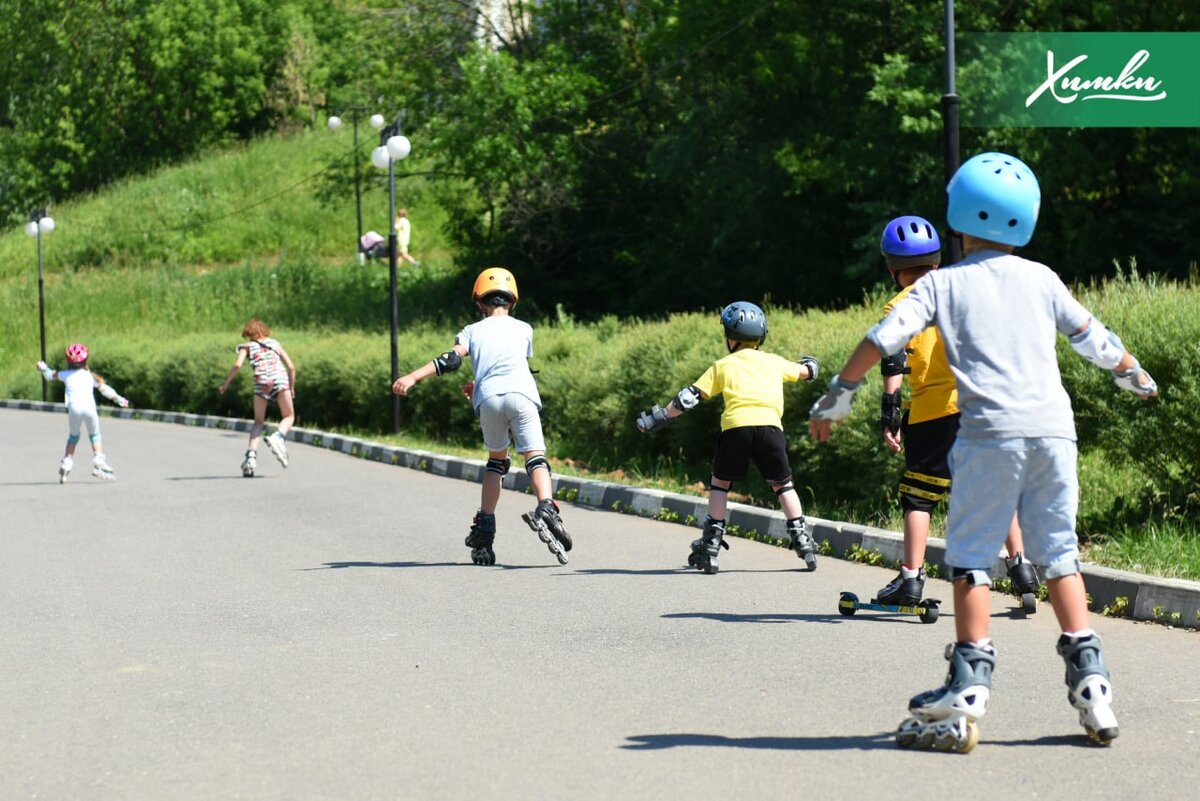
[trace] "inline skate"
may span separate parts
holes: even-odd
[[[789,538],[789,547],[804,561],[809,572],[815,571],[817,567],[816,544],[808,528],[805,518],[803,516],[785,521]]]
[[[247,450],[241,468],[243,477],[254,478],[256,467],[256,452],[253,450]]]
[[[465,545],[471,549],[471,555],[473,563],[479,565],[495,565],[495,553],[492,547],[496,531],[496,522],[495,515],[484,513],[480,510],[475,516],[468,535],[465,540]]]
[[[64,456],[60,463],[59,474],[59,483],[66,483],[69,475],[73,467],[73,458],[69,456]]]
[[[116,475],[103,454],[97,454],[93,460],[93,468],[92,475],[97,478],[103,481],[116,481]]]
[[[1040,586],[1040,581],[1033,564],[1026,560],[1023,553],[1018,552],[1014,557],[1005,559],[1008,577],[1010,580],[1013,594],[1020,598],[1023,611],[1027,614],[1032,614],[1036,613],[1037,592]]]
[[[691,544],[691,552],[688,558],[689,566],[697,568],[707,574],[716,574],[719,570],[719,554],[722,547],[728,550],[730,546],[724,540],[726,529],[726,524],[724,520],[715,520],[710,516],[706,516],[701,538],[694,540]]]
[[[552,499],[542,499],[533,512],[522,514],[522,518],[538,536],[556,558],[560,564],[566,564],[568,560],[567,552],[572,548],[572,542],[562,522],[557,504]]]
[[[978,744],[979,733],[976,721],[985,714],[990,695],[991,679],[995,664],[995,651],[990,639],[980,644],[965,642],[950,643],[946,648],[945,657],[950,663],[945,686],[914,696],[909,703],[910,717],[901,723],[895,735],[897,744],[901,747],[968,753]]]
[[[266,443],[274,456],[276,457],[282,466],[286,469],[289,464],[289,456],[283,434],[277,430],[266,438]]]
[[[1108,745],[1119,736],[1119,727],[1111,706],[1112,698],[1112,688],[1107,667],[1101,650],[1100,637],[1089,629],[1074,635],[1063,634],[1058,640],[1057,651],[1064,661],[1066,668],[1065,682],[1068,688],[1068,700],[1079,712],[1080,722],[1092,740],[1102,745]]]

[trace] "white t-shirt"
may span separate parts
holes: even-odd
[[[527,397],[541,409],[540,396],[527,360],[533,355],[532,341],[533,331],[529,324],[507,315],[496,315],[467,326],[456,335],[456,343],[467,348],[472,362],[475,382],[472,403],[477,413],[483,401],[493,396],[516,392]]]
[[[65,402],[69,410],[81,413],[96,413],[97,408],[95,403],[94,390],[98,384],[93,374],[86,368],[76,368],[57,371],[58,378],[65,384]]]
[[[410,221],[406,218],[402,217],[396,219],[396,224],[398,247],[400,251],[407,251],[410,243],[411,229]]]

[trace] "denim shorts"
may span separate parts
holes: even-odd
[[[1005,541],[1014,512],[1018,514],[1022,529],[1026,557],[1040,568],[1045,579],[1071,575],[1079,570],[1078,542],[1075,527],[1079,493],[1076,442],[1063,438],[1016,438],[973,440],[958,438],[949,452],[953,484],[948,513],[946,562],[953,567],[990,570]]]
[[[538,406],[526,396],[516,392],[504,394],[492,396],[481,402],[478,411],[485,447],[490,451],[502,451],[509,447],[510,437],[518,453],[546,450]]]

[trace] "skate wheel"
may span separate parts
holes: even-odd
[[[953,749],[955,752],[966,754],[973,750],[978,743],[980,735],[978,726],[975,721],[968,721],[966,724],[966,735],[965,739],[957,743]]]
[[[555,551],[555,555],[560,565],[565,565],[568,563],[569,559],[568,555],[561,549]]]
[[[1037,601],[1036,596],[1032,593],[1026,593],[1021,595],[1021,604],[1023,611],[1027,614],[1035,614],[1037,609]]]
[[[814,572],[817,568],[817,560],[815,554],[805,554],[803,558],[808,572]]]
[[[916,743],[920,725],[914,718],[909,718],[902,721],[895,734],[895,739],[898,746],[902,748],[912,748]]]
[[[940,613],[938,606],[925,601],[918,606],[923,610],[920,616],[921,623],[930,624],[934,623],[938,620]]]
[[[841,615],[846,616],[853,616],[857,610],[858,597],[854,593],[848,592],[842,592],[839,599],[838,609]]]
[[[718,574],[719,568],[719,562],[714,558],[707,563],[700,566],[704,573],[710,575]]]
[[[691,553],[688,557],[688,567],[700,567],[699,557],[696,553]]]

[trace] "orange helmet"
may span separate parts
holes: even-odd
[[[499,267],[490,267],[481,272],[474,283],[472,298],[477,301],[490,295],[499,293],[507,297],[510,303],[515,304],[519,297],[516,279],[509,270]]]

